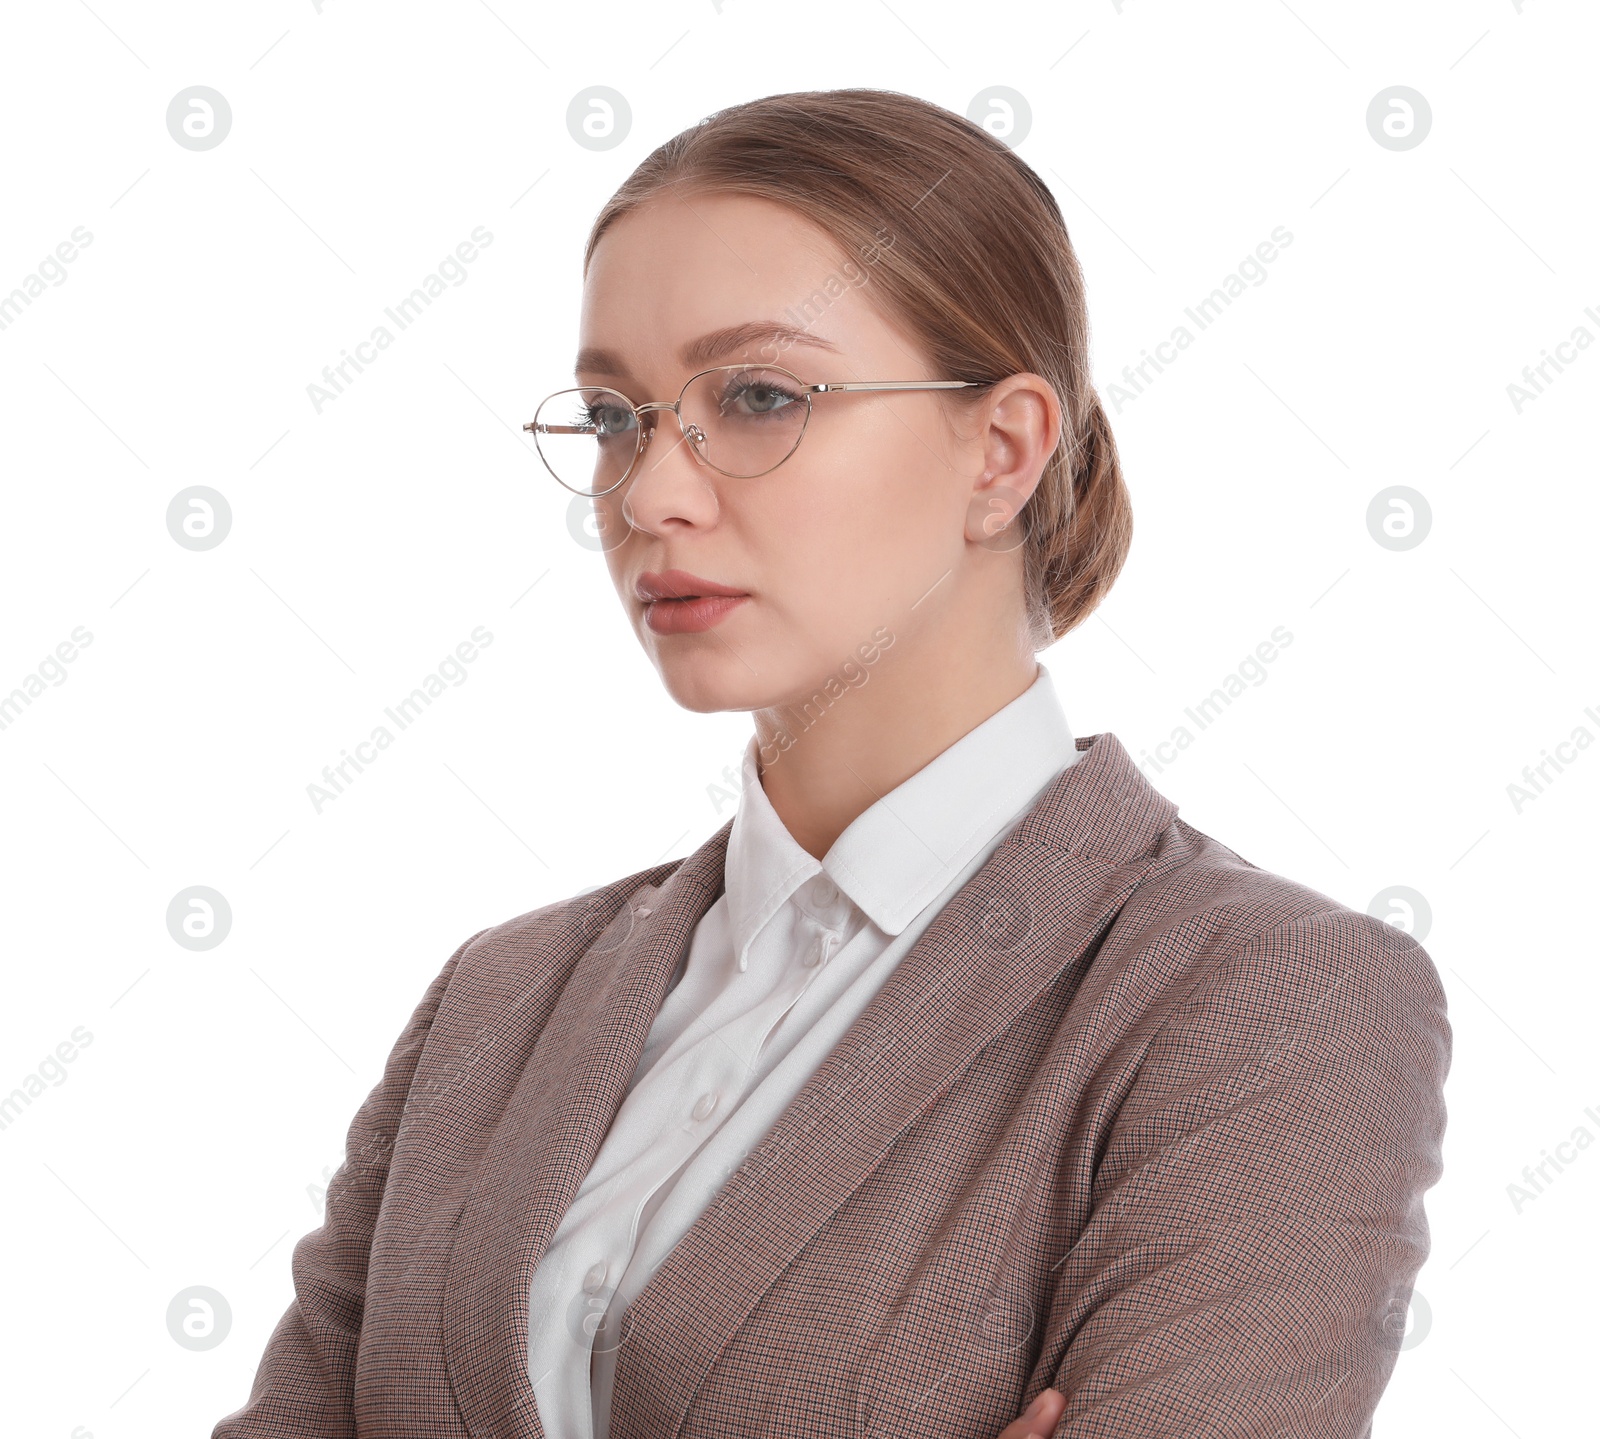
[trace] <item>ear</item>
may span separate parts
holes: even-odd
[[[1001,551],[1019,548],[1026,537],[1016,519],[1034,492],[1060,439],[1063,419],[1060,402],[1052,385],[1036,373],[1024,372],[1010,376],[995,386],[976,418],[979,425],[976,442],[985,468],[974,480],[965,531],[968,541]]]

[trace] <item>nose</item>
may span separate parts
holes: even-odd
[[[658,535],[682,526],[705,527],[715,523],[720,509],[717,493],[710,479],[710,470],[697,446],[705,439],[693,424],[680,428],[671,412],[657,412],[647,421],[643,449],[624,488],[622,514],[632,528]]]

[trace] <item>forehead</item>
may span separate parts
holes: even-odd
[[[796,211],[762,196],[697,192],[676,185],[655,196],[612,223],[596,246],[585,280],[585,291],[617,280],[619,271],[633,271],[642,266],[654,273],[689,268],[734,282],[741,278],[760,278],[769,283],[788,275],[804,276],[836,268],[844,255],[829,233]]]
[[[584,368],[615,374],[643,369],[717,364],[704,345],[690,344],[704,337],[748,328],[746,348],[756,352],[772,342],[762,327],[786,326],[800,342],[779,341],[785,355],[815,357],[857,341],[874,318],[856,289],[862,270],[825,231],[786,207],[758,197],[671,192],[654,198],[614,223],[597,243],[584,283],[579,332]],[[737,345],[727,359],[741,359]]]

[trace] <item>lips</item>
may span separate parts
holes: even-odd
[[[662,572],[643,571],[637,580],[635,588],[636,595],[641,601],[679,600],[718,596],[723,597],[746,596],[748,592],[708,580],[679,569],[670,569]]]
[[[636,581],[635,594],[645,605],[644,618],[649,627],[658,634],[676,634],[702,632],[710,629],[750,598],[747,592],[676,569],[660,572],[644,571]]]

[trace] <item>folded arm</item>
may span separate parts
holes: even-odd
[[[353,1400],[357,1350],[363,1318],[368,1259],[395,1138],[421,1053],[451,975],[476,933],[458,948],[429,987],[391,1051],[382,1078],[358,1110],[348,1129],[345,1158],[327,1185],[324,1224],[297,1241],[291,1263],[295,1295],[270,1337],[257,1370],[247,1404],[216,1423],[211,1439],[340,1439],[354,1434]]]
[[[1389,925],[1345,911],[1306,917],[1260,936],[1202,980],[1151,1040],[1121,1105],[1096,1173],[1091,1214],[1053,1281],[1045,1345],[1067,1344],[1053,1384],[1067,1398],[1056,1439],[1276,1439],[1363,1436],[1392,1370],[1411,1284],[1429,1249],[1422,1195],[1439,1177],[1450,1032],[1436,971],[1422,947]]]

